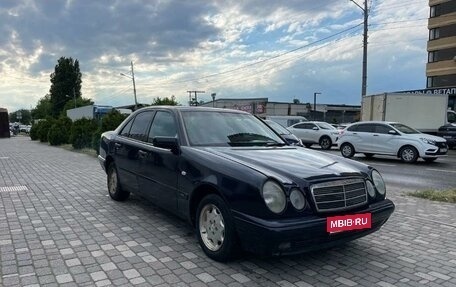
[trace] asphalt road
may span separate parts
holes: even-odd
[[[362,154],[357,155],[352,159],[370,165],[380,171],[385,181],[390,192],[414,191],[434,189],[438,190],[452,188],[456,188],[456,150],[450,150],[447,156],[439,159],[432,163],[427,163],[420,159],[416,163],[412,164],[403,163],[400,159],[394,157],[378,156],[368,159]],[[340,155],[340,151],[334,148],[329,151],[325,151],[333,154]]]

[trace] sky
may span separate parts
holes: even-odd
[[[211,94],[216,92],[216,98],[267,98],[271,101],[290,102],[297,98],[301,103],[313,102],[313,92],[319,92],[318,103],[360,105],[361,91],[363,10],[350,0],[157,0],[153,1],[141,0],[0,0],[0,106],[11,111],[34,108],[40,98],[50,92],[50,77],[60,57],[71,57],[79,61],[82,75],[82,96],[93,100],[95,104],[117,106],[134,104],[132,79],[119,74],[129,74],[131,61],[134,66],[138,102],[150,104],[154,98],[175,96],[182,105],[188,105],[188,91],[206,91],[198,96],[198,100],[211,101]],[[369,5],[367,94],[426,88],[425,70],[427,59],[426,49],[428,34],[427,23],[429,8],[427,0],[367,0]],[[363,0],[356,0],[359,5],[363,6]]]

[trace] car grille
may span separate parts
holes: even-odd
[[[437,142],[436,145],[440,148],[446,148],[447,146],[446,142]]]
[[[365,204],[368,201],[365,183],[364,179],[348,179],[344,180],[339,180],[311,185],[311,192],[318,212],[326,212],[346,210]]]

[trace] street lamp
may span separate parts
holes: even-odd
[[[313,115],[313,120],[315,120],[316,112],[316,97],[317,95],[321,95],[321,92],[314,92],[314,100]]]
[[[131,75],[123,74],[125,73],[120,73],[121,76],[124,76],[128,78],[132,79],[133,85],[134,98],[135,104],[135,110],[136,110],[138,105],[137,100],[136,94],[135,79],[133,66],[133,62],[131,60]]]
[[[212,93],[211,95],[213,102],[213,107],[215,107],[215,101],[216,93]]]

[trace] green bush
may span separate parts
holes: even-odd
[[[54,146],[59,145],[66,143],[68,137],[65,128],[57,122],[52,125],[49,131],[48,136],[49,143]]]
[[[51,118],[47,118],[47,119],[40,121],[40,125],[38,131],[38,137],[41,142],[48,142],[48,134],[51,127],[54,124],[55,120]]]
[[[32,141],[39,140],[38,132],[39,130],[41,121],[38,122],[32,125],[30,132],[30,137]]]
[[[115,130],[123,121],[127,116],[122,114],[118,111],[116,110],[112,110],[112,111],[108,113],[102,118],[100,127],[93,133],[92,140],[92,146],[99,154],[99,150],[100,140],[101,134],[107,131]]]
[[[97,125],[96,121],[84,118],[82,119],[76,120],[73,124],[71,128],[70,142],[75,149],[80,149],[84,148],[91,147],[93,133],[97,130]]]

